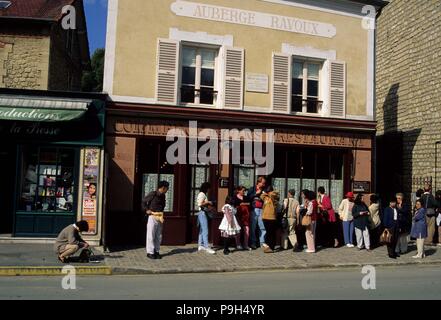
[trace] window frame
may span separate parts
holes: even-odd
[[[80,149],[72,146],[56,145],[41,145],[37,146],[21,145],[19,149],[20,155],[20,169],[19,174],[20,174],[17,192],[16,205],[15,212],[28,212],[31,214],[54,215],[64,215],[68,216],[77,214],[80,204],[78,199],[80,192],[82,192],[79,180],[80,176]],[[61,150],[71,150],[74,154],[74,162],[73,167],[66,167],[72,169],[72,178],[73,182],[71,187],[75,190],[72,193],[73,200],[71,211],[44,211],[41,209],[36,209],[36,204],[39,198],[50,198],[52,197],[57,198],[57,196],[40,196],[40,189],[44,189],[49,187],[40,185],[40,176],[45,175],[40,173],[40,168],[44,163],[41,159],[41,149],[52,149],[56,150],[56,166],[57,174],[52,176],[61,177],[58,174],[58,169],[62,167],[60,158]],[[32,208],[30,212],[25,209],[21,209],[21,201],[20,197],[22,196],[24,186],[26,170],[27,170],[24,166],[25,162],[24,153],[26,148],[36,148],[37,155],[36,170],[37,180],[35,194],[32,201]],[[50,187],[58,190],[59,185],[55,181],[55,187]]]
[[[218,95],[219,91],[220,83],[219,79],[220,69],[221,46],[206,44],[187,42],[182,41],[180,44],[180,51],[178,73],[179,71],[178,80],[178,102],[180,106],[189,106],[206,107],[210,108],[213,107],[217,107],[219,99]],[[213,104],[206,104],[200,103],[200,95],[195,94],[195,98],[194,102],[182,102],[182,85],[184,50],[185,47],[196,49],[197,52],[196,57],[195,86],[195,93],[198,92],[200,93],[201,87],[202,60],[199,51],[205,49],[211,50],[215,52],[214,69],[213,101]]]
[[[324,110],[323,103],[324,105],[323,92],[323,82],[324,70],[325,61],[319,59],[296,56],[291,57],[292,60],[290,86],[290,99],[291,103],[290,108],[290,113],[296,115],[307,115],[312,116],[316,115],[321,116]],[[307,104],[311,96],[308,96],[308,80],[318,80],[317,113],[308,112],[308,108]],[[293,96],[294,98],[293,89],[293,79],[302,79],[302,111],[294,111],[293,108]],[[312,78],[308,76],[308,64],[312,64],[319,65],[319,70],[318,79],[309,79]],[[301,78],[294,78],[293,70],[295,63],[302,63],[303,67],[303,72]]]

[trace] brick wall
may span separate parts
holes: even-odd
[[[435,0],[416,1],[412,0],[393,0],[384,9],[378,21],[377,38],[377,88],[378,152],[378,189],[390,193],[394,191],[414,192],[419,186],[412,182],[412,177],[430,176],[435,177],[435,142],[441,140],[441,30],[440,26],[441,16],[441,1]],[[441,190],[441,161],[438,161],[437,172],[438,181],[433,182]],[[441,150],[439,150],[437,159],[441,160]]]
[[[14,88],[35,89],[44,90],[48,89],[49,46],[50,44],[49,37],[22,36],[10,35],[0,35],[0,87],[7,88]]]

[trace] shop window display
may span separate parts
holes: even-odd
[[[21,196],[19,200],[18,207],[19,211],[32,212],[62,213],[63,212],[69,213],[73,212],[75,204],[75,165],[76,153],[75,149],[53,148],[23,147],[22,154],[23,173],[21,185]]]

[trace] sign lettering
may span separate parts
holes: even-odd
[[[176,1],[171,5],[171,9],[176,15],[180,16],[214,21],[244,25],[271,29],[289,32],[305,34],[322,37],[333,38],[336,34],[336,27],[330,24],[301,19],[293,17],[274,15],[265,13],[218,6],[209,5],[185,1]]]

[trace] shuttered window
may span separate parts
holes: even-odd
[[[185,103],[211,105],[215,104],[216,93],[215,88],[216,58],[218,54],[218,50],[214,49],[195,47],[187,46],[183,46],[182,51],[181,76],[181,86],[180,91],[181,103]]]
[[[316,114],[321,112],[323,103],[320,99],[320,73],[323,65],[320,62],[294,59],[292,67],[292,83],[291,88],[292,92],[291,103],[291,112],[309,113]]]
[[[346,63],[339,61],[330,61],[329,81],[330,83],[330,115],[333,117],[345,117],[346,109]]]
[[[244,65],[244,50],[239,48],[228,48],[224,48],[224,107],[232,109],[242,109],[243,105]]]
[[[157,102],[162,103],[177,104],[177,95],[178,73],[179,42],[166,39],[158,39],[157,60],[157,68],[156,91],[156,98]]]

